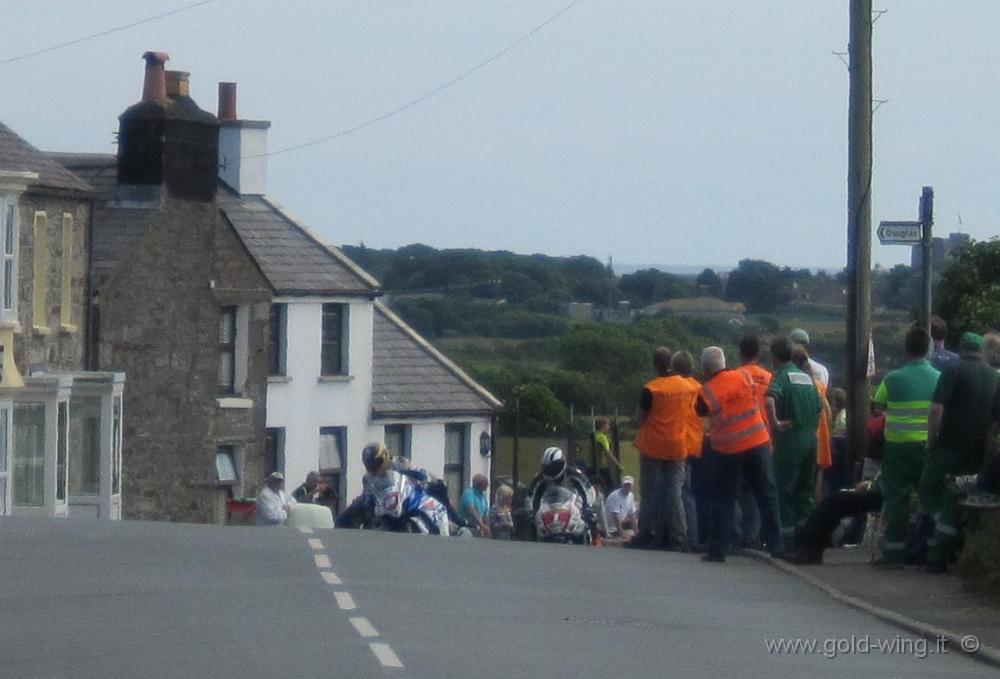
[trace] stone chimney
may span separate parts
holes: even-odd
[[[267,166],[267,131],[270,126],[270,121],[237,120],[237,83],[219,82],[219,93],[218,116],[220,124],[219,149],[219,176],[226,185],[241,195],[262,195],[266,193]]]
[[[167,96],[172,98],[181,97],[190,97],[190,73],[183,71],[175,71],[171,70],[165,72],[165,79],[166,83],[165,88]]]

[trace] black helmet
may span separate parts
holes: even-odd
[[[362,456],[362,461],[367,471],[371,474],[376,476],[382,473],[389,468],[391,457],[387,448],[383,443],[378,442],[369,444],[363,449]]]
[[[562,450],[557,447],[549,447],[544,452],[541,461],[542,476],[547,480],[552,481],[557,481],[561,480],[565,472],[566,466],[565,456]]]

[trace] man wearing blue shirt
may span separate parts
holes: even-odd
[[[458,514],[476,534],[482,537],[488,537],[490,532],[487,520],[489,509],[489,501],[488,496],[489,480],[484,474],[476,474],[473,478],[471,487],[464,490],[459,501]]]

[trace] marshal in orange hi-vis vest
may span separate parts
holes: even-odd
[[[635,444],[642,454],[652,458],[664,460],[677,460],[686,458],[689,444],[688,437],[690,433],[691,415],[694,411],[698,390],[697,383],[684,377],[674,375],[654,379],[644,386],[652,394],[652,404],[635,438]]]
[[[711,442],[712,449],[721,453],[741,453],[769,443],[770,439],[767,427],[757,404],[757,400],[753,381],[741,370],[724,370],[718,373],[702,386],[701,395],[709,410]]]

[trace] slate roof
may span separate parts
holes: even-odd
[[[29,182],[29,186],[77,194],[91,194],[91,188],[87,183],[34,147],[0,121],[0,170],[19,172],[36,172],[39,179]]]
[[[95,285],[100,286],[135,250],[160,213],[155,206],[124,206],[111,201],[115,196],[117,169],[115,156],[108,154],[85,154],[53,153],[48,156],[87,180],[101,199],[95,203],[91,225],[92,243],[92,267]]]
[[[379,283],[336,248],[323,244],[275,201],[262,196],[236,194],[220,182],[216,198],[219,206],[277,295],[300,296],[373,296],[379,293]],[[123,205],[107,202],[95,208],[94,231],[94,269],[98,282],[114,271],[140,241],[157,214],[157,209]],[[86,179],[109,202],[115,197],[116,177],[116,160],[113,155],[57,153],[49,155]]]
[[[375,302],[374,322],[372,417],[377,419],[442,416],[487,415],[502,409],[502,403],[420,336],[380,302]]]
[[[278,295],[301,296],[305,295],[372,296],[379,294],[379,283],[336,248],[322,244],[316,237],[273,200],[260,196],[236,194],[221,184],[217,196],[218,203],[240,238]]]

